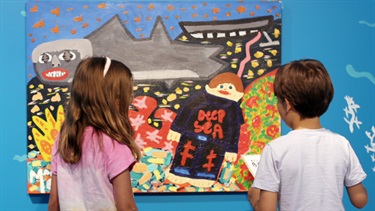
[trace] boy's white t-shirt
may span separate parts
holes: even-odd
[[[299,210],[345,210],[342,203],[343,193],[344,186],[349,187],[353,186],[363,181],[367,177],[361,166],[359,161],[348,140],[342,136],[323,128],[312,130],[308,129],[298,130],[294,130],[285,135],[278,138],[266,145],[262,153],[261,158],[254,181],[253,187],[268,191],[279,193],[279,206],[281,211],[286,210],[298,211]]]
[[[59,202],[61,210],[116,210],[114,198],[113,188],[111,180],[126,169],[131,170],[136,161],[128,146],[118,143],[102,132],[103,144],[100,148],[98,137],[92,127],[86,127],[83,137],[83,142],[82,157],[79,163],[74,165],[65,163],[59,154],[56,154],[58,146],[58,141],[53,145],[52,169],[52,173],[57,175],[58,191]]]

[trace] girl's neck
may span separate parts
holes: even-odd
[[[307,118],[299,120],[299,121],[292,125],[292,129],[294,130],[309,129],[318,129],[322,128],[319,117],[315,117],[313,118]]]

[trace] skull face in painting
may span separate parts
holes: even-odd
[[[71,40],[59,40],[40,44],[40,45],[35,48],[32,54],[33,63],[35,72],[40,81],[47,84],[64,85],[69,84],[72,80],[75,70],[81,60],[84,58],[92,55],[92,49],[91,42],[86,39],[75,39]]]

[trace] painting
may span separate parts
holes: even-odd
[[[94,56],[106,56],[124,63],[131,69],[134,77],[134,97],[129,113],[131,124],[135,132],[134,140],[141,149],[142,157],[131,172],[132,185],[135,193],[202,192],[236,192],[247,191],[254,179],[243,160],[244,155],[259,155],[266,144],[280,135],[281,122],[277,110],[277,100],[273,93],[273,78],[281,62],[281,3],[276,1],[200,2],[91,2],[44,2],[27,2],[26,20],[27,74],[27,189],[29,194],[49,193],[51,185],[51,150],[64,118],[64,108],[70,96],[69,89],[76,67],[83,58]]]

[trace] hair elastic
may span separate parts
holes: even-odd
[[[106,62],[104,68],[103,77],[105,77],[108,71],[111,64],[111,59],[107,57],[104,58],[106,58]]]

